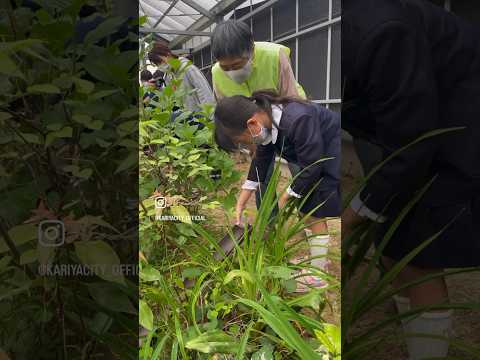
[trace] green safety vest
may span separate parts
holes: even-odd
[[[279,91],[279,55],[281,48],[290,57],[290,50],[288,47],[278,44],[266,42],[255,42],[253,66],[252,72],[249,78],[244,82],[239,84],[230,78],[221,68],[218,62],[212,67],[212,79],[214,86],[222,95],[227,97],[237,95],[251,96],[254,91],[273,89]],[[296,86],[299,94],[303,98],[307,98],[301,85],[297,82]]]

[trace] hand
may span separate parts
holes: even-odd
[[[350,235],[358,225],[368,219],[363,217],[359,216],[350,206],[346,208],[342,214],[341,218],[342,232],[342,237],[346,237]]]
[[[279,199],[278,204],[278,205],[280,209],[284,208],[286,204],[290,198],[291,196],[286,192],[284,192]]]
[[[239,195],[236,206],[236,216],[235,225],[242,226],[243,224],[242,214],[251,195],[254,191],[255,190],[252,190],[242,189]]]

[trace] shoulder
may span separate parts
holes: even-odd
[[[315,115],[315,108],[313,103],[305,103],[293,101],[283,106],[282,122],[288,127],[293,126],[298,123],[298,121],[314,117]]]

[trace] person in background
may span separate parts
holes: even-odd
[[[151,91],[155,88],[155,83],[152,81],[153,77],[152,73],[148,70],[144,69],[146,70],[141,71],[140,76],[140,80],[144,89],[144,94],[143,99],[144,103],[147,103],[152,97],[153,99],[154,93]]]
[[[229,20],[218,25],[212,34],[211,47],[213,56],[217,61],[212,68],[212,80],[215,95],[218,101],[225,97],[237,95],[251,96],[256,91],[268,89],[272,89],[280,95],[306,99],[305,91],[296,80],[290,62],[290,49],[284,45],[266,42],[254,42],[253,35],[248,25],[239,21]]]
[[[175,70],[171,69],[169,61],[174,58],[179,59],[181,64],[180,68],[176,71],[184,71],[183,74],[182,85],[187,91],[192,90],[196,90],[185,97],[185,108],[190,111],[197,112],[201,110],[201,105],[206,103],[215,104],[215,99],[213,93],[209,84],[203,73],[186,59],[173,54],[171,50],[165,45],[161,43],[156,43],[148,55],[149,60],[158,67],[158,70],[166,74],[164,78],[166,85],[168,85],[172,78],[172,74]]]
[[[394,1],[388,0],[371,0],[366,2],[345,0],[343,4],[342,27],[342,75],[344,79],[344,89],[342,119],[344,128],[355,138],[363,138],[373,150],[358,153],[364,164],[377,165],[394,154],[399,153],[382,165],[342,215],[342,236],[347,236],[358,225],[366,221],[376,222],[380,231],[376,238],[377,246],[421,188],[429,186],[401,222],[383,251],[383,263],[389,270],[429,239],[434,240],[416,255],[400,273],[393,284],[396,288],[417,282],[397,294],[394,298],[399,313],[415,309],[432,308],[402,321],[410,360],[416,360],[447,357],[452,327],[453,310],[441,309],[450,301],[445,277],[439,276],[447,268],[478,267],[480,263],[480,27],[466,22],[457,16],[427,1],[413,0]],[[412,144],[424,135],[439,129],[451,130]]]
[[[152,81],[154,81],[156,87],[159,89],[160,89],[167,85],[166,84],[164,77],[165,77],[165,73],[161,72],[160,70],[156,70],[153,74],[152,77]]]
[[[326,269],[329,234],[326,222],[320,220],[330,217],[338,217],[340,213],[340,193],[339,189],[340,173],[340,116],[320,105],[295,98],[279,96],[271,91],[255,92],[251,97],[237,95],[220,100],[215,110],[215,140],[222,149],[229,151],[238,149],[240,144],[246,145],[257,144],[255,156],[252,160],[246,181],[239,195],[236,210],[237,223],[241,223],[242,213],[250,197],[257,188],[258,182],[264,181],[271,163],[277,154],[289,162],[297,164],[301,171],[278,201],[282,208],[289,199],[298,199],[299,203],[304,201],[299,210],[303,215],[313,212],[306,222],[312,234],[309,238],[311,253],[311,266],[323,271]],[[304,291],[312,287],[321,287],[327,284],[320,277],[300,275],[298,291]],[[332,159],[319,161],[326,158]]]

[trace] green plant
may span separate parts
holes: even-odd
[[[435,179],[434,177],[408,202],[383,236],[377,247],[371,252],[376,226],[372,223],[361,224],[350,236],[342,237],[342,338],[343,355],[345,359],[367,359],[371,358],[372,349],[376,349],[385,339],[381,332],[388,326],[405,319],[426,311],[438,309],[457,309],[476,310],[480,309],[480,303],[451,303],[419,308],[397,315],[387,316],[382,320],[373,323],[368,327],[362,326],[361,332],[357,327],[360,321],[379,305],[383,304],[397,294],[413,285],[419,284],[434,278],[451,276],[457,274],[480,271],[479,267],[450,270],[435,274],[431,274],[414,281],[393,289],[390,284],[416,255],[437,238],[456,218],[452,219],[442,230],[427,239],[388,271],[381,266],[380,260],[384,249],[403,220],[415,205],[422,197]],[[351,200],[363,187],[368,180],[385,164],[401,152],[422,141],[454,131],[459,131],[463,128],[438,129],[428,133],[400,149],[379,164],[360,182],[355,190],[345,198],[345,205],[349,204]],[[480,352],[476,348],[452,339],[449,344],[474,358],[479,358]],[[372,285],[373,274],[378,276]],[[353,279],[356,274],[361,274],[358,279]]]
[[[140,351],[141,358],[146,359],[162,354],[165,358],[204,359],[340,359],[340,327],[325,322],[320,315],[327,304],[326,291],[338,289],[339,283],[332,277],[304,263],[295,264],[290,261],[304,239],[292,241],[293,237],[304,229],[304,219],[292,224],[290,220],[295,209],[291,204],[281,211],[276,220],[269,224],[269,215],[277,201],[275,193],[280,175],[279,163],[277,165],[250,233],[246,231],[243,246],[237,246],[233,256],[218,261],[213,255],[213,251],[221,251],[217,243],[216,235],[198,224],[192,224],[188,226],[196,235],[180,246],[178,251],[185,256],[166,256],[156,265],[143,263],[140,274],[142,295],[146,309],[140,321],[150,332]],[[295,272],[299,269],[306,269],[330,281],[329,289],[314,290],[300,297],[292,292],[296,289]],[[194,287],[185,288],[186,279],[194,279]]]
[[[67,359],[117,355],[127,360],[136,356],[137,310],[134,306],[138,297],[136,277],[117,272],[121,264],[137,264],[136,245],[137,210],[135,206],[137,175],[133,169],[137,162],[137,88],[133,85],[137,75],[138,52],[133,37],[114,39],[121,24],[135,27],[135,21],[118,18],[107,19],[86,35],[83,42],[72,40],[79,24],[78,11],[85,1],[43,2],[44,7],[35,12],[25,7],[2,8],[0,22],[1,47],[0,62],[0,81],[2,88],[0,99],[0,142],[2,146],[0,170],[0,348],[19,359]],[[58,247],[45,247],[38,243],[38,223],[44,220],[61,220],[65,228],[65,244]],[[102,271],[92,270],[92,274],[37,271],[42,267],[59,265],[71,269],[103,267]],[[128,41],[134,50],[120,50]]]
[[[183,244],[193,232],[182,225],[155,221],[156,217],[168,213],[186,218],[193,214],[198,214],[209,209],[222,207],[227,211],[233,207],[237,190],[230,186],[240,178],[239,172],[234,170],[234,162],[214,144],[212,135],[213,125],[213,105],[204,103],[202,111],[193,113],[182,108],[183,100],[187,92],[182,90],[182,75],[187,67],[180,68],[180,62],[175,59],[170,62],[173,69],[171,82],[160,91],[154,91],[156,97],[140,108],[140,123],[139,127],[140,147],[139,157],[140,161],[139,183],[140,187],[140,218],[141,250],[148,253],[155,244],[166,242],[166,233],[171,233],[170,239],[174,239],[174,244]],[[155,209],[154,197],[161,195],[167,199],[170,206],[164,210]],[[185,219],[186,224],[192,222]]]

